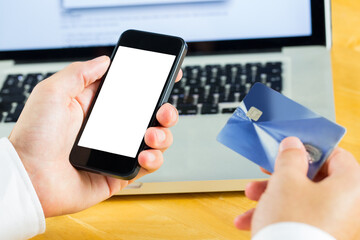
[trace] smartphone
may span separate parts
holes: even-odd
[[[140,168],[138,161],[138,154],[147,147],[144,141],[144,135],[148,127],[157,125],[156,112],[163,104],[167,102],[182,63],[187,51],[187,46],[184,40],[178,37],[133,30],[128,30],[121,35],[111,57],[111,63],[107,72],[103,77],[80,130],[70,154],[70,161],[73,166],[79,169],[128,180],[133,178],[137,175]]]

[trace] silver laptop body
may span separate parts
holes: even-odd
[[[265,65],[270,62],[282,62],[282,93],[318,113],[333,120],[335,117],[330,57],[331,37],[330,1],[301,0],[303,8],[309,5],[311,29],[311,34],[303,36],[274,36],[270,37],[215,39],[211,41],[200,41],[201,33],[191,32],[196,36],[189,43],[190,51],[182,67],[198,66],[202,68],[215,65],[239,64],[243,66],[250,63]],[[218,114],[201,114],[201,109],[195,114],[181,115],[178,124],[172,130],[174,137],[174,144],[164,155],[165,161],[160,170],[141,179],[124,190],[120,194],[141,194],[164,193],[230,191],[244,190],[247,182],[254,179],[267,178],[256,165],[218,143],[215,138],[231,115],[230,113],[222,113],[222,109],[229,109],[237,107],[240,101],[234,102],[218,102]],[[111,53],[111,47],[104,47],[105,41],[97,47],[89,43],[74,32],[66,34],[65,45],[61,48],[45,48],[21,46],[17,49],[13,46],[9,49],[5,49],[6,45],[5,40],[0,41],[0,85],[4,84],[9,75],[15,75],[20,74],[25,77],[30,73],[39,73],[43,76],[61,69],[74,59],[94,57],[102,53]],[[233,7],[241,1],[235,0],[210,1],[171,1],[167,4],[158,4],[142,6],[127,6],[127,10],[131,13],[138,11],[145,16],[148,8],[159,9],[159,14],[170,10],[174,12],[188,11],[197,7],[212,9],[215,5]],[[61,26],[65,27],[75,21],[84,21],[92,17],[102,17],[96,15],[96,11],[101,11],[102,15],[107,11],[123,10],[123,6],[103,7],[99,6],[86,8],[86,1],[81,1],[85,6],[77,7],[71,10],[72,5],[79,6],[70,0],[64,2],[59,14],[66,15]],[[124,29],[136,27],[142,29],[178,35],[182,35],[182,31],[172,32],[172,28],[177,26],[170,23],[168,27],[161,30],[136,24],[121,27],[115,34],[113,28],[107,39],[108,43],[115,43],[117,37]],[[7,116],[3,116],[0,125],[0,136],[8,136],[14,126],[14,122],[6,122]],[[263,4],[269,7],[268,1],[274,5],[284,2],[280,0],[269,1],[262,0]],[[15,7],[10,3],[0,3],[0,9]],[[237,24],[231,22],[227,27],[231,28],[233,32],[237,32]],[[0,36],[7,32],[5,24],[0,24]],[[210,25],[205,25],[213,31],[222,30]],[[73,48],[82,41],[84,48]],[[258,11],[261,6],[251,8],[250,3],[249,10]],[[286,1],[285,7],[292,7],[290,1]],[[36,0],[31,7],[35,7],[40,0]],[[210,14],[224,14],[224,12],[218,11]],[[108,18],[104,23],[113,24]],[[122,19],[114,17],[113,22]],[[269,16],[261,21],[267,22]],[[7,20],[7,25],[11,25],[11,21]],[[53,5],[48,9],[56,9]],[[17,31],[25,31],[24,27]],[[192,77],[186,76],[188,81]],[[13,24],[19,27],[20,23]],[[21,41],[27,41],[26,37]]]

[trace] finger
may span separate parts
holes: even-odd
[[[87,208],[93,205],[110,197],[115,193],[119,191],[121,186],[121,180],[97,174],[84,171],[78,171],[80,177],[82,177],[82,181],[80,181],[81,185],[78,189],[76,193],[81,195],[86,201],[81,203],[80,210]],[[76,210],[79,211],[79,209]]]
[[[300,140],[295,137],[288,137],[281,142],[279,149],[279,151],[275,165],[275,169],[274,174],[282,172],[288,174],[299,173],[304,176],[306,176],[308,170],[308,166],[307,153],[304,146]]]
[[[51,77],[49,79],[59,91],[63,91],[67,96],[74,97],[78,95],[83,92],[83,90],[94,82],[102,77],[108,68],[110,63],[110,59],[106,56],[102,56],[92,60],[84,62],[76,62],[71,64],[61,71],[58,72]]]
[[[168,103],[167,103],[163,105],[162,105],[158,111],[156,115],[156,117],[161,126],[168,128],[173,126],[177,123],[178,119],[178,112],[175,107]]]
[[[80,207],[80,210],[91,206],[110,197],[124,188],[128,185],[128,181],[121,180],[116,178],[109,177],[97,174],[84,171],[79,171],[79,173],[85,180],[81,182],[84,184],[83,187],[79,188],[80,194],[86,198],[85,205]]]
[[[176,82],[180,81],[183,75],[183,73],[181,69],[180,70],[175,81]]]
[[[317,174],[313,180],[313,181],[318,182],[322,181],[323,180],[329,176],[329,163],[333,161],[334,160],[334,156],[338,154],[342,149],[338,148],[337,148],[333,150],[333,151],[325,162],[322,166]]]
[[[109,196],[112,196],[117,193],[123,189],[128,185],[129,181],[127,180],[121,180],[116,178],[110,177],[107,176],[106,178],[108,186],[109,186]]]
[[[141,168],[138,175],[137,176],[134,180],[135,180],[146,175],[147,174],[154,172],[160,168],[163,163],[163,156],[161,151],[159,150],[149,149],[151,150],[147,150],[143,151],[139,154],[138,161],[141,167]]]
[[[270,172],[265,169],[261,167],[260,166],[260,170],[264,173],[270,175],[271,175],[271,172]]]
[[[259,201],[260,198],[265,191],[267,187],[268,181],[254,181],[256,182],[251,182],[246,186],[245,190],[245,194],[248,199],[255,201]]]
[[[87,114],[87,112],[92,101],[94,97],[100,83],[100,81],[97,81],[93,83],[86,88],[84,90],[80,95],[76,97],[76,99],[79,103],[81,106],[85,114]]]
[[[129,184],[132,183],[142,177],[159,169],[163,163],[163,156],[161,151],[151,149],[153,150],[146,150],[140,153],[138,159],[138,161],[141,167],[137,176],[133,179],[128,182]]]
[[[359,168],[359,164],[358,163],[352,154],[345,150],[341,148],[336,148],[333,152],[328,159],[327,163],[326,163],[328,175],[330,176],[334,176],[338,175],[342,176],[345,174],[346,175],[354,170],[358,169]]]
[[[251,230],[251,223],[252,219],[255,209],[251,209],[241,215],[237,216],[234,221],[234,225],[237,226],[235,227],[241,230],[245,230],[247,231]]]
[[[316,175],[313,179],[314,182],[320,182],[326,178],[327,178],[329,173],[328,174],[329,162],[330,156],[324,163],[321,167],[317,174]],[[335,151],[332,151],[334,152],[331,154],[332,156]]]
[[[146,130],[145,137],[144,137],[146,145],[154,149],[166,149],[172,145],[173,141],[173,137],[171,132],[169,129],[160,127],[152,127]]]

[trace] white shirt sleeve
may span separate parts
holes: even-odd
[[[278,223],[272,224],[260,230],[251,240],[290,240],[288,239],[295,240],[337,240],[328,233],[320,229],[310,225],[302,223],[294,222],[282,222]]]
[[[30,238],[45,231],[45,219],[42,207],[36,193],[31,181],[15,149],[7,138],[1,138],[0,141],[0,239],[18,240]]]

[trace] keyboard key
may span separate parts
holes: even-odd
[[[244,85],[238,84],[234,84],[236,85],[231,85],[230,89],[230,93],[244,93],[245,91],[245,83]]]
[[[270,87],[275,90],[281,92],[282,88],[282,79],[281,75],[277,76],[270,76],[269,79]]]
[[[262,68],[262,64],[260,63],[248,63],[245,65],[246,73],[251,74],[258,71]]]
[[[235,113],[233,112],[237,109],[235,108],[223,108],[222,111],[223,114],[231,113],[229,114]]]
[[[6,86],[8,87],[3,87],[0,92],[2,94],[8,95],[11,94],[22,94],[24,92],[24,88],[22,87],[18,87],[16,86],[12,87]]]
[[[219,108],[218,104],[204,104],[202,105],[201,114],[215,114],[219,113]]]
[[[275,90],[276,91],[281,92],[282,88],[282,82],[280,81],[276,82],[272,82],[271,84],[271,88]]]
[[[241,102],[244,98],[246,95],[244,94],[240,94],[239,99],[240,100],[237,102]],[[235,100],[237,98],[236,93],[234,94],[235,96]]]
[[[0,99],[0,103],[4,103],[19,102],[24,102],[26,98],[23,94],[19,95],[7,94],[1,94]]]
[[[214,104],[218,104],[220,99],[220,95],[219,93],[215,93],[211,95],[210,95],[208,99],[208,103]]]
[[[27,84],[33,87],[44,78],[42,74],[38,73],[34,73],[36,74],[29,74],[25,77],[24,84],[24,85]]]
[[[199,103],[199,95],[197,94],[192,94],[194,95],[190,95],[183,99],[183,103],[186,104],[191,104],[195,105]]]
[[[177,109],[179,113],[179,115],[193,115],[197,114],[198,110],[198,107],[196,105],[188,104],[182,104],[177,106]]]
[[[173,90],[171,94],[174,95],[184,94],[184,89],[182,88],[173,88]]]
[[[223,102],[235,102],[235,98],[234,94],[227,94],[223,93],[221,94],[220,95],[219,101],[220,103]]]
[[[184,103],[184,99],[185,101],[184,95],[178,95],[177,101],[177,105],[180,105]]]
[[[216,86],[215,85],[217,86],[219,83],[219,82],[217,78],[209,78],[206,83],[208,85]]]
[[[221,87],[217,85],[212,85],[214,86],[211,86],[210,90],[210,94],[220,93],[221,89]]]
[[[282,79],[281,75],[271,75],[270,77],[269,75],[268,82],[273,82],[271,83],[276,82],[281,82],[282,80]]]
[[[8,75],[3,86],[3,87],[8,88],[14,87],[18,85],[18,83],[23,81],[23,75],[19,74],[15,74],[17,75]]]
[[[2,113],[1,111],[1,122],[5,122],[6,116],[7,118],[8,112],[7,111],[3,111]]]
[[[9,102],[0,102],[0,112],[6,112],[11,110],[12,108],[11,103]]]
[[[9,122],[16,122],[18,119],[20,117],[14,114],[8,114],[5,119],[4,122],[8,123]]]
[[[199,95],[198,102],[198,103],[202,103],[200,104],[205,103],[209,103],[210,99],[209,101],[209,97],[205,97],[204,95]]]
[[[280,62],[268,62],[267,64],[266,62],[265,69],[271,70],[268,72],[272,72],[281,73],[282,71],[282,63]]]
[[[204,88],[198,87],[194,87],[190,89],[190,94],[196,94],[200,95],[204,94],[205,90]]]
[[[199,86],[199,80],[194,78],[191,79],[190,78],[187,82],[187,85],[194,86]]]
[[[55,72],[51,72],[47,73],[44,77],[44,79],[51,77],[54,73],[55,75]]]
[[[18,119],[24,107],[24,104],[22,103],[18,104],[17,103],[15,109],[12,113],[11,110],[6,117],[5,120],[5,122],[16,122]]]
[[[169,98],[168,102],[176,107],[178,103],[178,100],[179,96],[177,95],[171,95]]]

